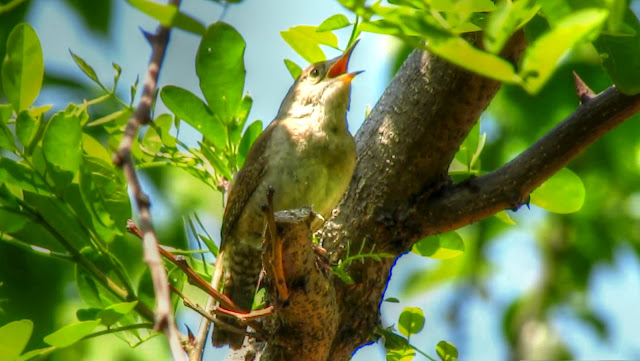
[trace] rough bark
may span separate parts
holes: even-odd
[[[491,215],[501,210],[521,206],[532,190],[565,165],[585,148],[612,128],[640,110],[640,95],[626,96],[612,88],[586,101],[570,116],[510,163],[484,176],[453,184],[447,174],[449,165],[459,146],[499,88],[500,83],[466,71],[426,52],[416,50],[409,56],[356,136],[357,150],[356,170],[350,186],[340,204],[321,231],[320,236],[332,262],[343,259],[348,248],[353,253],[360,249],[369,250],[375,246],[375,252],[387,252],[398,256],[408,251],[415,242],[428,235],[455,229]],[[334,276],[330,283],[334,290],[339,323],[336,335],[331,342],[328,360],[346,361],[358,347],[373,340],[374,331],[379,323],[379,306],[395,259],[376,261],[354,262],[347,270],[355,282],[349,286]],[[507,45],[503,57],[516,60],[525,45],[521,32]],[[252,344],[257,350],[250,359],[275,360],[262,352],[265,344]],[[246,349],[232,354],[229,359],[243,359]],[[294,348],[287,350],[293,355],[301,351]],[[288,307],[299,307],[291,302]],[[316,317],[312,311],[308,317]]]

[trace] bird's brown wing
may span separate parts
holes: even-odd
[[[272,122],[256,140],[247,155],[245,162],[245,166],[237,173],[228,198],[224,214],[222,228],[222,248],[228,235],[231,231],[241,215],[248,201],[258,187],[262,180],[266,171],[267,158],[265,151],[270,135],[273,131],[276,122]]]

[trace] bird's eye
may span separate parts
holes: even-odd
[[[311,72],[311,74],[310,72],[311,77],[315,78],[316,77],[319,75],[319,70],[316,68],[314,68]]]

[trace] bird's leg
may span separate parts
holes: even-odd
[[[267,192],[267,204],[264,210],[267,222],[267,228],[266,232],[270,238],[272,253],[271,265],[273,272],[276,289],[278,290],[279,300],[285,302],[289,297],[289,291],[286,282],[282,260],[282,238],[278,236],[275,220],[273,201],[274,190],[273,187],[269,186]]]

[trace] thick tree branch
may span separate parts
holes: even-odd
[[[140,227],[143,235],[144,259],[149,266],[153,282],[156,300],[155,323],[156,329],[162,329],[168,339],[172,354],[174,360],[186,360],[180,339],[180,335],[175,323],[171,301],[167,275],[158,250],[158,241],[153,228],[147,195],[143,192],[135,170],[131,153],[131,148],[140,126],[150,122],[151,107],[157,88],[157,81],[170,35],[170,28],[158,26],[155,34],[145,34],[152,47],[152,53],[145,76],[143,93],[136,109],[126,126],[125,131],[117,152],[114,156],[114,163],[121,166],[129,184],[129,188],[136,202],[140,223]],[[177,7],[180,5],[180,0],[170,0],[169,2]]]
[[[640,110],[640,95],[628,96],[620,93],[615,87],[611,87],[588,100],[568,117],[516,158],[495,171],[480,177],[448,187],[441,192],[430,197],[416,207],[416,214],[423,215],[422,219],[415,218],[412,222],[420,222],[414,226],[424,235],[444,232],[458,228],[489,216],[499,211],[509,208],[518,208],[528,197],[529,193],[570,161],[587,147],[607,132]]]
[[[427,52],[415,50],[405,62],[356,136],[358,154],[355,173],[349,188],[333,216],[323,227],[321,237],[333,263],[343,258],[347,247],[356,252],[365,241],[364,251],[368,251],[374,244],[376,252],[388,252],[398,255],[407,251],[422,229],[408,229],[406,225],[418,198],[425,198],[449,184],[448,167],[459,146],[499,88],[500,83],[469,72]],[[339,303],[341,321],[337,336],[332,346],[332,360],[348,360],[356,348],[372,340],[372,334],[379,322],[379,306],[394,259],[384,259],[380,262],[353,263],[347,270],[356,283],[351,286],[336,280],[337,299]],[[524,35],[518,33],[506,47],[503,56],[508,59],[516,59],[524,47]],[[478,43],[480,34],[469,34],[469,42]]]

